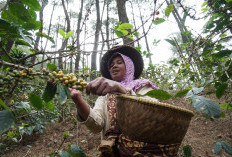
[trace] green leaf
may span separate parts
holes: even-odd
[[[51,101],[50,101],[46,103],[45,104],[45,108],[46,108],[51,111],[54,112],[55,106],[54,102],[53,101],[52,99]]]
[[[184,155],[184,157],[191,157],[192,153],[191,146],[187,145],[183,147]]]
[[[0,125],[1,123],[0,127],[0,131],[3,131],[8,128],[12,126],[10,125],[12,125],[14,121],[14,117],[12,117],[12,115],[11,111],[6,110],[2,110],[1,112],[0,110]]]
[[[22,2],[26,5],[32,9],[37,11],[41,11],[42,9],[38,1],[36,0],[19,0]]]
[[[186,88],[188,89],[185,89],[181,91],[180,91],[177,93],[176,94],[174,97],[181,97],[185,95],[189,92],[190,89],[191,91],[191,88]]]
[[[15,43],[17,45],[22,45],[32,47],[31,45],[23,40],[16,40]]]
[[[59,152],[59,156],[62,157],[72,157],[69,153],[63,150],[62,150],[60,151]]]
[[[222,58],[226,56],[230,56],[231,53],[232,55],[232,50],[221,50],[221,51],[215,54],[212,55],[218,58]]]
[[[63,133],[63,138],[65,138],[69,137],[69,132],[68,131]]]
[[[174,40],[166,39],[164,40],[166,41],[172,45],[172,46],[176,46],[176,44]]]
[[[165,10],[165,16],[169,17],[170,14],[173,10],[174,6],[175,5],[171,4],[170,5],[169,4]]]
[[[204,113],[205,115],[210,117],[219,118],[221,114],[221,109],[218,104],[217,104],[213,101],[209,99],[202,96],[199,96],[195,95],[191,97],[192,101],[192,104],[196,110],[197,110]]]
[[[25,22],[29,22],[34,20],[33,19],[31,15],[27,9],[25,8],[23,4],[17,3],[10,3],[10,5],[8,9],[8,10],[12,15]]]
[[[228,85],[229,84],[222,84],[218,87],[217,87],[216,91],[216,95],[219,100],[224,94],[226,89],[227,89]]]
[[[82,148],[76,145],[72,145],[74,144],[70,145],[69,144],[68,149],[69,153],[73,156],[71,157],[86,157],[86,156],[82,149],[80,149]]]
[[[222,35],[221,33],[221,38],[223,38],[227,36],[227,34],[223,33]]]
[[[0,19],[0,34],[5,34],[11,31],[11,24],[6,21],[2,19]]]
[[[204,90],[204,87],[196,88],[197,87],[193,88],[187,93],[186,98],[188,98],[200,93]]]
[[[180,33],[186,36],[191,36],[192,34],[192,32],[190,31],[183,31]]]
[[[133,35],[137,37],[139,36],[139,32],[133,32]]]
[[[68,38],[72,36],[74,32],[75,31],[69,31],[66,35],[65,39],[66,38]]]
[[[48,62],[47,67],[50,71],[56,71],[57,70],[57,66],[54,64],[49,63]]]
[[[163,23],[165,20],[162,18],[157,19],[159,20],[155,20],[152,22],[156,25]]]
[[[42,96],[43,100],[47,103],[53,99],[56,93],[56,86],[51,82],[47,82],[47,85],[44,92]]]
[[[39,96],[34,93],[29,93],[29,100],[32,106],[39,110],[41,110],[43,107],[43,103],[41,98],[39,97],[41,96]]]
[[[66,90],[65,90],[64,86],[59,83],[57,85],[58,99],[58,100],[60,104],[64,104],[66,102],[67,98]]]
[[[230,155],[232,155],[232,147],[228,144],[225,142],[221,142],[222,144],[222,149],[225,150],[226,153]]]
[[[65,87],[64,85],[65,92],[68,98],[70,99],[71,98],[70,91],[67,85]]]
[[[119,37],[123,36],[123,33],[120,31],[115,31],[116,35]]]
[[[219,154],[222,149],[222,145],[221,142],[216,142],[214,149],[214,153]]]
[[[2,100],[1,98],[0,100],[0,105],[5,109],[8,111],[10,111],[9,107],[6,105],[5,104]]]
[[[64,37],[65,38],[66,37],[65,33],[61,28],[60,30],[59,28],[58,33]]]
[[[133,25],[132,25],[128,23],[124,23],[120,25],[119,25],[118,29],[122,29],[120,30],[127,29],[133,29]]]
[[[133,36],[130,34],[126,36],[131,39],[132,40],[133,40]]]
[[[127,35],[128,33],[128,31],[126,30],[120,30],[120,31],[123,35]]]
[[[30,21],[32,22],[28,22],[24,24],[23,23],[23,28],[25,28],[27,30],[36,30],[40,29],[41,25],[41,22],[39,21]]]
[[[223,104],[219,107],[222,109],[227,109],[229,105],[230,104]]]
[[[143,95],[146,96],[147,96],[161,100],[167,100],[171,98],[172,96],[166,91],[159,89],[155,89],[153,90],[152,90],[148,92],[145,94]]]

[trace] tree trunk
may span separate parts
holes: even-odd
[[[138,6],[140,14],[140,19],[142,24],[143,32],[144,36],[145,34],[145,41],[148,55],[149,53],[150,55],[149,43],[148,45],[147,35],[145,29],[143,18],[141,12],[141,10],[139,4],[138,5]],[[149,63],[152,64],[151,55],[149,57]]]
[[[57,5],[54,1],[52,12],[51,14],[49,26],[47,35],[50,36],[51,26],[51,24],[52,20],[55,7]],[[47,46],[48,40],[47,38],[46,41],[44,49],[45,50]]]
[[[82,16],[83,9],[83,5],[84,1],[82,0],[81,1],[81,6],[78,17],[77,29],[76,32],[77,42],[76,44],[78,52],[80,49],[80,37],[79,37],[81,32],[80,28]],[[75,72],[76,74],[79,70],[80,55],[80,54],[79,52],[76,56],[75,65]]]
[[[178,25],[180,32],[182,32],[183,28],[185,32],[186,30],[187,32],[187,28],[183,25],[183,27],[181,23],[182,19],[179,14],[176,8],[175,7],[174,5],[172,13]],[[184,44],[185,43],[189,42],[188,38],[181,33],[182,40]],[[172,2],[174,1],[170,0],[170,4],[168,1],[169,0],[165,0],[168,6],[169,5],[174,3]]]
[[[128,16],[127,18],[126,5],[125,7],[126,0],[116,0],[117,4],[118,14],[119,18],[119,22],[124,23],[129,23]],[[123,37],[123,44],[128,44],[132,46],[134,45],[133,40],[131,40],[131,39],[127,37]],[[131,33],[131,30],[128,30],[129,33]]]
[[[60,49],[59,50],[59,54],[58,65],[60,69],[63,69],[62,62],[63,62],[62,59],[62,52],[60,51],[64,50],[67,45],[68,41],[68,37],[67,39],[64,39],[63,43],[62,41],[62,45]],[[66,22],[67,22],[67,26],[66,33],[70,31],[70,21],[69,16],[67,10],[65,6],[65,4],[64,0],[62,0],[62,5],[64,10]]]
[[[43,12],[44,8],[46,5],[44,1],[42,1],[42,8],[39,14],[40,16],[41,28],[40,26],[39,32],[42,34],[39,36],[37,36],[35,42],[34,47],[35,51],[38,51],[39,49],[39,43],[41,36],[42,38],[43,26]],[[36,55],[32,57],[31,62],[33,65],[35,63]]]
[[[134,11],[133,5],[131,1],[129,1],[131,5],[132,10],[132,14],[133,20],[134,29],[137,30],[135,19],[134,14],[135,16]],[[138,39],[137,41],[137,46],[140,47],[140,44]],[[138,36],[136,36],[137,40],[138,38]]]
[[[106,38],[107,48],[110,49],[109,38],[109,3],[111,3],[107,0],[106,1],[107,10],[106,8],[107,12],[107,16],[106,23]]]
[[[97,21],[96,25],[95,38],[93,52],[91,58],[91,71],[98,69],[96,67],[96,61],[97,53],[99,38],[99,33],[101,28],[100,13],[99,0],[96,0],[96,7]],[[93,74],[92,76],[91,74],[91,80],[95,79],[96,77],[97,76]]]

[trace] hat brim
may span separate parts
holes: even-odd
[[[124,45],[120,46],[117,46],[112,48],[106,52],[103,56],[101,60],[100,69],[102,76],[109,79],[112,79],[109,72],[108,66],[108,62],[113,54],[116,52],[118,52],[129,57],[133,61],[135,70],[134,75],[135,79],[139,78],[143,70],[144,64],[141,54],[134,48],[130,46]]]

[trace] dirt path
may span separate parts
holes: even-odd
[[[97,148],[100,142],[100,134],[93,134],[83,125],[80,126],[80,129],[77,129],[77,126],[69,119],[67,119],[61,123],[56,124],[48,126],[45,133],[41,134],[36,132],[33,136],[24,138],[22,142],[4,154],[3,157],[40,157],[44,157],[58,149],[63,139],[63,133],[68,131],[72,134],[75,136],[70,137],[69,136],[60,149],[68,149],[68,144],[75,144],[80,146],[89,157],[94,157],[99,155]],[[190,145],[192,148],[192,157],[230,157],[225,152],[221,152],[221,154],[217,155],[213,153],[214,142],[219,141],[224,141],[232,145],[232,121],[228,116],[225,118],[221,118],[216,120],[212,120],[206,119],[199,113],[194,110],[183,98],[172,99],[169,103],[176,104],[182,104],[179,106],[184,106],[184,107],[194,111],[195,115],[192,119],[187,133],[183,141],[179,151],[179,156],[183,156],[182,146],[186,145]],[[27,145],[32,146],[28,149]],[[78,137],[77,134],[77,130],[79,130]]]

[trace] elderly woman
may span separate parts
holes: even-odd
[[[101,132],[102,142],[98,149],[102,152],[101,156],[174,156],[177,154],[178,146],[174,145],[161,145],[153,143],[145,143],[141,141],[136,141],[132,140],[121,132],[117,122],[115,93],[119,93],[126,94],[135,95],[135,93],[144,94],[150,90],[159,88],[150,81],[146,79],[138,79],[143,69],[143,61],[142,57],[138,51],[132,47],[124,45],[125,46],[118,46],[111,49],[105,53],[101,61],[101,68],[100,70],[103,77],[100,77],[90,82],[87,86],[86,90],[87,94],[93,93],[99,95],[94,107],[95,108],[91,108],[83,99],[80,92],[74,89],[71,90],[71,96],[76,105],[77,111],[77,116],[78,120],[86,125],[93,133],[97,133]]]

